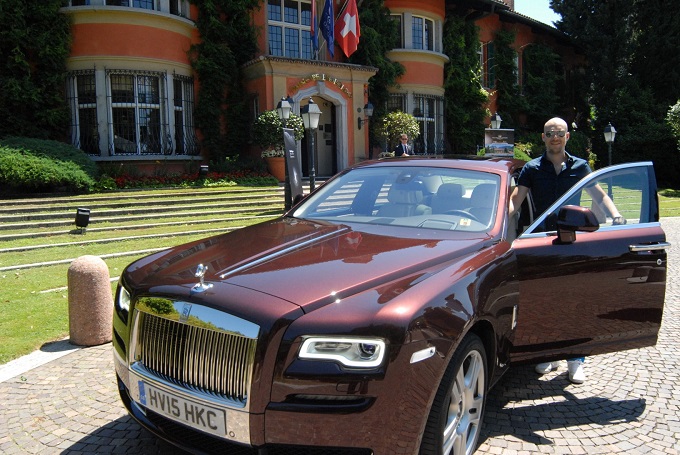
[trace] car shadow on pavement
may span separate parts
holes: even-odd
[[[596,395],[595,389],[590,396],[587,381],[582,385],[574,385],[569,382],[565,368],[547,377],[541,377],[535,373],[533,365],[512,367],[488,393],[485,414],[479,443],[500,436],[511,435],[523,441],[538,445],[553,444],[554,441],[543,435],[547,432],[582,426],[585,430],[589,425],[600,426],[636,421],[643,413],[647,404],[645,399],[614,400]]]
[[[100,454],[131,453],[150,455],[180,455],[188,453],[152,435],[129,416],[123,416],[101,427],[77,441],[61,452],[62,455],[92,453]]]

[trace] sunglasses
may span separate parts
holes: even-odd
[[[547,131],[544,133],[547,138],[551,138],[554,135],[556,135],[560,137],[565,137],[566,133],[566,131],[562,130],[558,131]]]

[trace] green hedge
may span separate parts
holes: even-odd
[[[98,172],[96,164],[82,151],[61,142],[28,138],[11,137],[0,140],[0,188],[7,193],[73,192],[78,193],[90,192],[94,188]]]

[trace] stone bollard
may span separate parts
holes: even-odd
[[[100,345],[112,341],[113,300],[108,268],[103,260],[96,256],[86,255],[78,258],[72,262],[68,270],[69,331],[71,344],[86,346]]]

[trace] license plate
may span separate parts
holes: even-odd
[[[138,381],[139,393],[139,403],[148,408],[170,419],[184,424],[201,431],[223,437],[226,435],[226,416],[224,410],[205,405],[194,401],[188,400],[176,395],[154,387],[142,381]]]

